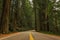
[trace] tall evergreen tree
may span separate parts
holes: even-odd
[[[1,32],[4,33],[8,33],[9,31],[9,19],[10,7],[10,2],[12,1],[8,0],[4,0],[3,3],[3,9],[1,19]]]

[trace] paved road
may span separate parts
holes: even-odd
[[[51,35],[40,33],[31,31],[27,31],[25,32],[20,32],[11,36],[3,38],[0,39],[1,40],[60,40],[60,37]]]
[[[34,39],[35,40],[60,40],[60,37],[52,35],[40,33],[34,32],[32,32]]]

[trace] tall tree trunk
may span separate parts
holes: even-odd
[[[17,30],[16,31],[17,25],[16,14],[14,14],[14,19],[13,23],[14,27],[13,26],[13,31],[16,32]]]
[[[3,10],[1,20],[1,32],[4,33],[8,33],[9,31],[9,17],[10,5],[10,0],[4,0],[3,6]]]
[[[13,31],[16,32],[17,30],[16,31],[17,27],[17,17],[19,16],[17,16],[19,12],[19,0],[16,0],[15,2],[15,6],[14,17],[13,24],[14,28],[13,26]]]

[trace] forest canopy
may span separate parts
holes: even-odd
[[[0,0],[0,33],[4,33],[17,32],[28,30],[32,30],[33,29],[39,32],[42,31],[50,32],[58,34],[60,33],[60,0],[37,0],[39,1],[35,0]]]

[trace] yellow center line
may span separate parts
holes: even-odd
[[[29,36],[30,36],[30,40],[34,40],[33,35],[32,37],[32,33],[30,33]]]

